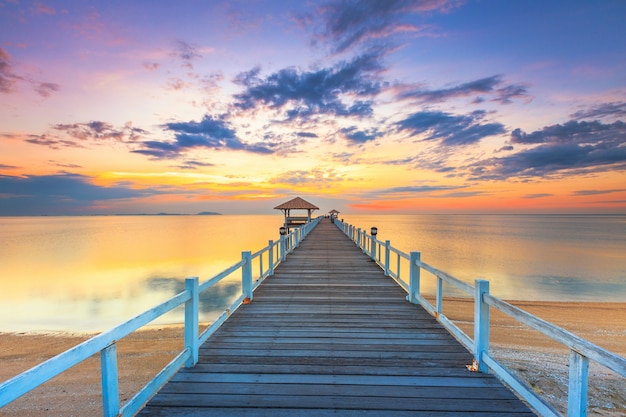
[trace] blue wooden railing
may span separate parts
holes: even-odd
[[[158,390],[181,366],[192,367],[198,362],[199,346],[207,340],[238,307],[252,300],[254,291],[263,280],[274,273],[274,268],[285,259],[320,221],[321,217],[307,224],[296,228],[276,242],[270,240],[268,246],[254,253],[242,251],[242,260],[204,282],[200,283],[197,277],[186,278],[184,291],[122,324],[90,339],[5,382],[0,385],[0,408],[1,408],[51,379],[96,354],[100,353],[103,408],[104,417],[120,416],[125,417],[133,416]],[[181,305],[184,305],[184,349],[136,394],[122,406],[119,399],[116,342]],[[237,271],[241,271],[242,283],[242,292],[240,297],[199,335],[199,295]],[[255,263],[258,263],[258,274],[254,273]]]
[[[450,333],[474,355],[474,369],[480,372],[486,372],[490,369],[533,407],[542,416],[558,416],[562,415],[536,393],[533,389],[492,356],[489,351],[489,311],[491,307],[540,332],[570,349],[567,417],[587,416],[588,367],[590,359],[626,378],[626,359],[600,347],[568,331],[543,320],[496,297],[489,294],[489,282],[484,280],[476,280],[474,286],[458,279],[422,261],[419,252],[405,253],[391,246],[389,240],[382,242],[375,237],[377,230],[371,230],[372,234],[336,219],[335,224],[382,268],[386,276],[393,278],[408,294],[407,300],[415,304],[419,304],[439,321]],[[458,289],[474,297],[474,332],[473,339],[442,313],[443,295],[443,281]],[[434,307],[420,292],[421,270],[426,271],[436,278],[435,306]],[[391,259],[396,261],[393,265]]]

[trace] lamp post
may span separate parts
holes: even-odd
[[[371,227],[370,231],[371,237],[371,251],[370,255],[372,259],[376,260],[376,236],[378,232],[378,231],[377,227],[373,226],[375,227]]]
[[[281,261],[284,261],[286,256],[286,249],[285,247],[286,243],[286,239],[287,229],[284,225],[279,228],[280,238],[280,257]]]

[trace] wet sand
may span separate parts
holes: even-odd
[[[525,380],[538,392],[543,392],[562,413],[566,409],[567,375],[569,351],[540,334],[492,310],[491,343],[492,353]],[[98,354],[1,409],[0,416],[102,416],[101,406],[99,357]],[[568,330],[616,354],[626,357],[626,303],[569,303],[524,301],[512,303],[519,307]],[[130,398],[183,348],[183,326],[147,328],[118,342],[118,358],[120,381],[120,399],[122,404]],[[73,335],[65,333],[45,334],[27,334],[1,333],[0,340],[0,381],[4,381],[88,339],[91,335]],[[590,368],[590,415],[603,416],[626,416],[626,380],[601,367],[592,364]],[[445,299],[443,313],[472,336],[473,301],[461,299]]]

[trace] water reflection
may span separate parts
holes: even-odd
[[[0,331],[33,331],[60,330],[77,332],[106,330],[166,300],[184,289],[184,278],[197,275],[203,281],[239,261],[243,250],[256,251],[266,246],[270,238],[277,239],[282,219],[279,215],[261,216],[153,216],[0,218]],[[368,216],[345,216],[345,221],[367,230],[377,225],[379,240],[391,240],[392,244],[403,251],[420,250],[424,261],[469,283],[480,277],[490,280],[492,292],[505,299],[552,300],[626,301],[626,216],[506,216],[448,215]],[[202,295],[201,300],[202,321],[210,321],[240,295],[240,274],[236,273]],[[182,308],[160,319],[158,323],[182,322]],[[434,294],[435,283],[424,274],[422,289]],[[465,295],[446,286],[446,295]]]
[[[255,251],[267,245],[269,238],[277,239],[282,219],[279,215],[263,216],[152,216],[0,218],[0,331],[37,331],[41,330],[90,331],[105,330],[128,319],[169,298],[183,289],[185,276],[197,276],[204,281],[240,260],[243,249]],[[214,309],[230,305],[240,290],[240,274],[236,274],[202,296],[202,320],[211,320]],[[159,322],[181,322],[181,313],[177,311],[163,317]]]
[[[486,215],[389,215],[383,216],[355,215],[345,217],[345,221],[367,230],[374,225],[378,227],[378,239],[383,241],[389,239],[392,245],[406,252],[419,250],[424,261],[470,284],[479,278],[490,280],[493,294],[507,299],[583,301],[626,301],[626,216]],[[434,280],[425,279],[422,285],[425,291],[433,293],[435,289]],[[463,294],[453,290],[452,295]]]

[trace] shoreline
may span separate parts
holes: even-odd
[[[491,309],[491,353],[539,392],[543,392],[561,412],[566,405],[566,388],[569,350],[549,340],[544,336]],[[1,409],[0,416],[99,415],[101,411],[99,357],[96,355]],[[616,354],[626,358],[626,303],[598,302],[508,301],[512,304]],[[148,326],[119,341],[118,350],[120,397],[122,404],[131,397],[175,356],[183,349],[183,325],[172,324]],[[58,332],[0,333],[0,381],[5,381],[86,340],[99,333],[81,334]],[[589,415],[614,416],[626,414],[626,386],[624,379],[593,363],[590,367]],[[469,335],[473,335],[473,299],[443,298],[443,313]]]

